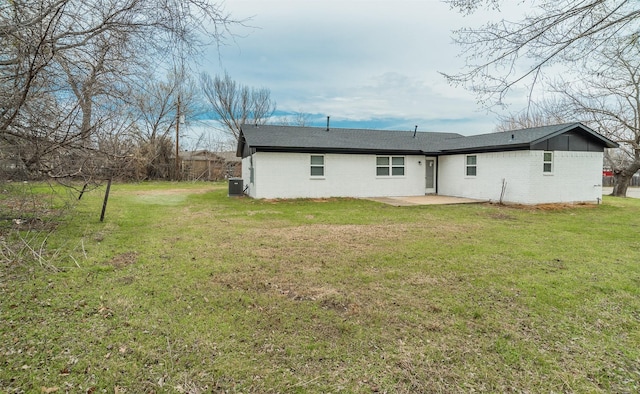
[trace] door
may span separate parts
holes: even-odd
[[[433,158],[425,158],[425,194],[435,194],[436,192],[435,182],[436,178],[436,160]]]

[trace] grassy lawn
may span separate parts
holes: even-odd
[[[400,393],[431,392],[639,392],[640,379],[640,200],[605,197],[603,205],[539,209],[481,205],[395,207],[357,199],[266,201],[227,197],[227,184],[195,183],[155,183],[132,185],[113,184],[104,223],[99,222],[104,188],[87,193],[47,238],[44,262],[28,264],[6,261],[0,264],[0,392],[145,393],[255,392],[296,393],[379,392]]]

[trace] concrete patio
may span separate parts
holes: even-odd
[[[489,201],[440,195],[425,195],[423,196],[389,197],[380,197],[366,198],[369,200],[396,206],[434,205],[457,204],[483,203]],[[640,198],[640,188],[636,187],[629,187],[627,193],[627,197],[632,198]],[[609,195],[612,191],[612,187],[603,187],[603,196]]]
[[[369,200],[383,203],[395,206],[404,206],[427,205],[465,204],[476,203],[482,203],[487,201],[465,198],[448,196],[438,195],[426,195],[422,196],[392,197],[380,197],[366,198]]]

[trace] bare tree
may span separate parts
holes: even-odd
[[[559,124],[571,121],[576,121],[571,118],[566,118],[561,104],[556,100],[547,100],[539,104],[532,103],[525,110],[499,118],[499,122],[496,128],[496,132],[500,132],[551,125]]]
[[[476,93],[479,101],[485,106],[502,105],[507,92],[516,85],[528,81],[532,86],[537,83],[546,67],[559,63],[582,65],[593,52],[607,45],[612,38],[634,38],[639,30],[640,10],[636,1],[624,0],[557,0],[553,1],[533,0],[534,10],[520,21],[512,22],[508,21],[490,22],[479,28],[464,28],[455,32],[455,41],[462,47],[467,63],[465,70],[456,74],[443,74],[452,84],[465,86]],[[499,9],[505,0],[446,0],[452,7],[467,15],[481,8]]]
[[[270,97],[270,90],[265,88],[258,89],[239,84],[235,81],[225,72],[224,78],[217,75],[214,79],[208,73],[202,73],[200,77],[202,91],[207,101],[228,133],[238,140],[241,125],[249,123],[256,124],[265,124],[275,110],[276,104]]]
[[[614,187],[612,195],[624,197],[632,177],[640,168],[640,66],[637,61],[640,57],[640,42],[634,39],[618,39],[610,41],[608,46],[591,54],[591,61],[586,63],[573,74],[564,74],[546,82],[549,91],[555,94],[556,100],[546,101],[539,105],[532,103],[529,109],[504,119],[497,129],[502,131],[515,128],[540,126],[561,123],[578,119],[595,130],[620,144],[620,148],[605,151],[605,161],[614,171]]]
[[[12,0],[0,2],[0,165],[14,169],[0,173],[0,182],[20,176],[54,178],[71,187],[64,190],[70,193],[77,178],[85,180],[82,191],[92,177],[126,175],[133,163],[134,137],[139,118],[130,100],[136,76],[142,74],[141,70],[158,69],[161,64],[170,69],[172,64],[165,59],[197,55],[203,44],[218,43],[230,34],[228,29],[236,23],[224,11],[220,0]],[[17,245],[42,252],[45,243],[30,245],[46,237],[24,237],[23,227],[3,236],[0,247]],[[5,211],[0,203],[0,216],[19,219],[30,218],[29,223],[37,223],[51,215],[39,209],[30,209],[28,204],[18,204],[19,209]],[[172,152],[172,141],[166,139],[165,150]],[[2,189],[22,183],[0,184]],[[34,259],[42,264],[42,254],[37,254]],[[55,226],[39,226],[45,230]]]
[[[640,63],[640,42],[635,37],[631,39],[612,39],[607,46],[598,51],[592,53],[590,62],[586,62],[579,75],[572,78],[568,75],[561,76],[549,84],[562,100],[560,107],[566,116],[577,117],[597,131],[620,144],[618,151],[605,155],[605,159],[614,171],[614,189],[612,194],[616,196],[626,196],[627,189],[632,177],[640,168]]]
[[[168,137],[174,131],[178,113],[177,103],[179,95],[181,103],[180,114],[186,118],[190,118],[198,112],[197,105],[199,89],[195,82],[190,77],[182,77],[172,71],[161,81],[155,74],[148,74],[139,80],[132,92],[131,103],[139,117],[138,122],[141,132],[139,138],[146,140],[153,140]]]
[[[138,73],[140,66],[157,63],[151,60],[176,50],[195,52],[202,37],[218,42],[228,33],[228,27],[234,23],[218,3],[212,3],[206,0],[166,0],[161,6],[154,0],[15,0],[0,6],[0,140],[13,147],[25,146],[31,148],[24,156],[26,166],[34,171],[47,172],[53,161],[45,156],[69,149],[97,149],[95,137],[103,120],[95,118],[97,111],[104,115],[109,109],[116,111],[130,82],[128,78]],[[99,100],[102,110],[95,110]],[[38,149],[32,149],[34,144],[39,145]]]
[[[303,127],[308,125],[311,114],[307,113],[299,112],[294,113],[294,114],[281,118],[277,123],[284,126],[298,126]]]
[[[96,126],[101,120],[94,117],[94,106],[101,105],[107,107],[116,103],[122,105],[129,95],[132,75],[144,65],[133,55],[131,45],[117,45],[103,37],[97,37],[92,44],[84,47],[71,49],[56,57],[54,67],[58,67],[61,71],[58,86],[64,87],[72,93],[80,111],[80,118],[77,127],[82,141],[85,146],[91,146],[90,138],[98,132]]]
[[[60,1],[28,7],[20,2],[4,4],[0,10],[0,136],[6,139],[10,137],[19,137],[18,133],[8,128],[17,121],[23,107],[30,98],[29,92],[38,88],[39,76],[53,58],[53,54],[50,37],[55,34],[56,27],[60,22],[65,2]]]
[[[464,86],[476,93],[479,101],[485,106],[504,105],[504,97],[514,86],[528,83],[530,89],[537,85],[555,92],[561,99],[562,118],[581,120],[602,134],[622,144],[622,149],[615,155],[606,154],[606,159],[614,169],[614,195],[624,196],[630,179],[640,167],[640,104],[638,66],[639,50],[640,8],[634,0],[560,0],[554,1],[532,0],[533,12],[516,22],[503,21],[488,23],[478,29],[466,28],[455,32],[456,41],[463,49],[468,65],[462,72],[445,76],[451,83]],[[499,10],[504,0],[446,0],[451,6],[468,15],[481,8]],[[553,66],[562,66],[564,77],[558,80],[544,72]]]
[[[131,103],[137,116],[133,133],[136,149],[135,157],[138,169],[137,178],[167,178],[170,174],[171,163],[175,160],[171,147],[175,147],[178,142],[175,137],[175,133],[180,131],[176,124],[182,120],[178,118],[189,119],[198,111],[197,106],[199,89],[193,80],[173,72],[163,80],[159,80],[152,73],[139,80],[131,95]]]

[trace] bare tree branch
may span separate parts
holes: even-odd
[[[479,102],[486,106],[503,105],[506,94],[516,85],[537,75],[548,66],[558,62],[572,62],[582,64],[589,56],[614,38],[637,36],[640,10],[634,0],[560,0],[552,1],[540,0],[531,2],[535,5],[535,12],[518,22],[505,21],[489,23],[478,29],[465,28],[455,32],[455,42],[460,45],[467,60],[465,70],[455,74],[443,74],[451,84],[465,86],[476,93]],[[464,13],[471,13],[482,7],[498,9],[502,1],[496,0],[448,0],[450,5]]]
[[[124,135],[105,128],[117,125],[125,130],[131,130],[137,116],[126,116],[129,126],[115,120],[126,112],[121,109],[130,105],[130,92],[137,76],[160,58],[171,58],[173,53],[180,57],[200,52],[203,42],[221,42],[230,34],[229,27],[243,21],[234,21],[224,10],[222,3],[203,0],[13,0],[0,6],[0,141],[16,147],[16,151],[30,171],[60,175],[64,173],[62,157],[73,158],[78,163],[82,162],[79,149],[85,149],[87,154],[95,155],[96,148],[123,146],[116,143],[106,144],[103,135]],[[78,173],[75,167],[67,169],[69,176]],[[114,156],[117,152],[102,152]]]
[[[614,195],[625,196],[630,179],[640,168],[640,65],[637,60],[640,56],[640,40],[624,38],[611,40],[608,46],[592,53],[590,62],[585,62],[584,67],[574,74],[566,74],[547,82],[550,91],[554,92],[558,100],[542,103],[532,117],[528,116],[514,117],[516,121],[521,120],[545,124],[579,120],[588,125],[600,133],[619,143],[621,147],[614,152],[608,152],[605,158],[614,171]]]
[[[270,98],[270,90],[265,88],[259,89],[237,84],[226,72],[224,77],[217,76],[213,78],[206,73],[202,73],[200,77],[201,87],[203,94],[227,132],[237,140],[242,125],[247,123],[258,124],[265,124],[276,109],[276,103]]]

